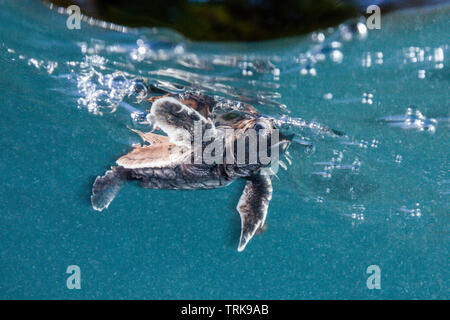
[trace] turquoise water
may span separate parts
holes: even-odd
[[[0,214],[0,298],[253,299],[344,299],[449,298],[449,199],[450,195],[449,128],[449,6],[411,10],[382,15],[382,30],[366,30],[361,24],[356,29],[353,22],[306,36],[262,43],[244,44],[192,43],[167,30],[129,29],[84,18],[80,31],[66,29],[66,16],[38,1],[1,1],[0,20],[1,173]],[[299,138],[315,143],[312,151],[294,143],[289,150],[292,163],[273,180],[274,191],[267,220],[267,231],[254,237],[243,253],[236,252],[241,225],[235,207],[243,187],[242,181],[222,189],[202,191],[147,190],[129,183],[102,214],[93,210],[89,199],[93,180],[140,140],[127,127],[146,129],[129,115],[150,105],[141,99],[152,94],[144,83],[174,92],[195,88],[224,99],[247,101],[266,114],[293,122],[291,129]],[[330,138],[296,125],[298,117],[327,125],[346,133],[346,137]],[[66,284],[68,265],[78,265],[81,270],[81,290],[68,290]],[[378,265],[381,270],[381,290],[369,290],[366,285],[368,265]]]

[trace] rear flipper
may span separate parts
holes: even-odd
[[[120,167],[111,167],[111,170],[108,170],[103,177],[98,176],[95,181],[93,185],[91,199],[92,205],[95,210],[101,211],[106,208],[107,208],[129,176],[129,170],[119,166]]]

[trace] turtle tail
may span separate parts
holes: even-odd
[[[111,167],[111,169],[106,172],[104,176],[98,176],[95,181],[93,185],[91,199],[92,205],[95,210],[101,211],[109,206],[112,200],[113,200],[125,181],[129,178],[129,170],[126,169],[120,166],[116,167]]]

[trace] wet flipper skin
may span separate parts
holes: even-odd
[[[114,198],[121,187],[128,177],[128,171],[122,167],[112,167],[111,170],[108,170],[103,177],[98,176],[95,181],[93,185],[91,199],[92,205],[95,210],[101,211],[109,206],[109,205]]]
[[[272,186],[270,176],[266,175],[255,175],[248,178],[248,179],[242,195],[237,206],[241,219],[241,231],[240,242],[238,247],[238,251],[243,251],[250,240],[253,237],[257,230],[263,227],[265,222],[269,203],[272,197]]]
[[[166,98],[161,98],[154,102],[151,109],[150,118],[151,121],[165,132],[173,143],[180,145],[191,146],[191,142],[194,137],[194,125],[197,121],[201,123],[203,131],[207,129],[214,128],[214,126],[211,119],[207,119],[197,111],[187,106],[175,99],[170,97],[164,97]]]

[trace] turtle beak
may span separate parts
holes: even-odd
[[[287,142],[291,142],[294,137],[294,134],[284,134],[280,132],[279,133],[279,138],[280,142],[286,141]]]
[[[294,138],[294,134],[285,135],[280,132],[279,133],[279,147],[281,152],[285,152],[288,148],[291,143],[292,139]]]

